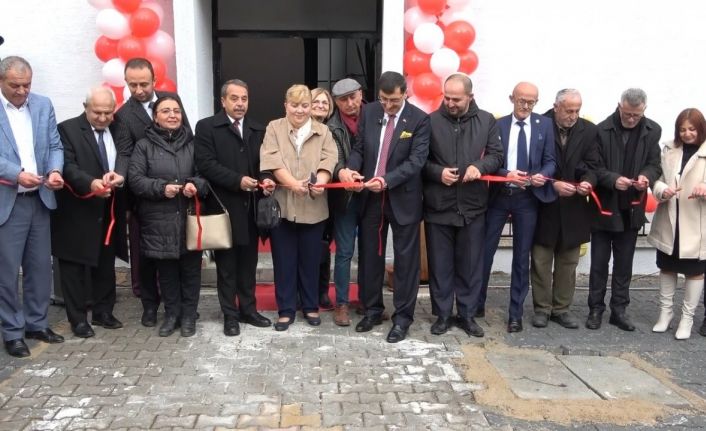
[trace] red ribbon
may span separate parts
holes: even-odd
[[[200,201],[198,197],[198,193],[194,193],[195,205],[195,212],[198,229],[197,234],[197,249],[202,251],[202,231],[203,231],[200,219],[201,207]]]

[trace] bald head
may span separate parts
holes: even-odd
[[[108,88],[100,86],[91,88],[87,94],[84,106],[87,119],[92,126],[97,130],[103,130],[109,126],[113,121],[115,108],[116,103],[113,92]]]
[[[536,85],[528,82],[519,82],[514,88],[511,96],[509,96],[510,100],[513,104],[513,113],[518,120],[523,120],[530,116],[531,113],[538,100],[538,89]]]

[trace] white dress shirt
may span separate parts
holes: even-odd
[[[20,158],[21,166],[24,172],[40,175],[44,175],[46,173],[39,173],[37,166],[34,148],[34,140],[32,122],[29,105],[27,100],[20,108],[16,107],[5,98],[0,91],[0,102],[5,110],[16,142]],[[35,190],[39,187],[28,189],[22,186],[18,186],[18,193]]]
[[[240,136],[243,137],[243,122],[244,118],[238,120],[238,124],[237,126]],[[232,125],[235,123],[236,119],[227,114],[226,114]]]
[[[386,112],[382,120],[382,125],[379,140],[379,146],[377,155],[376,160],[375,170],[372,172],[377,173],[380,160],[380,155],[382,150],[385,132],[390,117]],[[399,110],[395,115],[394,122],[394,127],[396,128],[400,115],[403,111],[407,102],[405,100]],[[388,150],[388,157],[389,155],[389,148]],[[394,140],[394,134],[392,139]]]
[[[531,116],[530,116],[523,120],[517,119],[513,113],[508,143],[507,166],[507,170],[510,171],[517,170],[517,155],[518,139],[520,130],[520,126],[516,123],[519,121],[524,121],[525,125],[524,126],[527,142],[527,159],[529,163],[531,129]]]
[[[112,136],[110,132],[109,128],[103,129],[103,138],[106,150],[107,158],[109,167],[109,171],[114,171],[115,167],[115,162],[117,153]],[[99,135],[97,129],[94,127],[92,127],[96,144],[96,145],[100,145],[98,143]],[[100,155],[100,149],[99,152]]]
[[[150,108],[149,104],[154,102],[156,101],[158,97],[157,98],[156,92],[153,92],[153,96],[151,100],[142,103],[142,105],[146,112],[150,118],[151,119],[155,118],[154,117],[152,108]]]

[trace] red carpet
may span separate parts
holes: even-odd
[[[256,285],[256,291],[257,309],[260,311],[276,311],[277,307],[275,297],[275,289],[273,283],[261,283]],[[349,299],[352,301],[358,298],[358,283],[351,283],[349,291]],[[335,304],[335,288],[332,283],[329,288],[329,296],[333,304]]]

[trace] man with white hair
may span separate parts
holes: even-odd
[[[127,129],[114,121],[115,101],[112,91],[104,87],[96,87],[89,91],[84,104],[84,112],[79,116],[60,123],[58,127],[64,146],[64,174],[67,188],[57,193],[57,209],[52,214],[52,253],[58,261],[62,291],[64,295],[67,316],[75,336],[85,338],[93,336],[94,332],[87,319],[88,304],[91,303],[92,315],[91,323],[109,329],[121,328],[123,324],[112,315],[116,299],[115,256],[127,261],[125,194],[122,188],[125,178],[130,155],[130,140]],[[80,198],[92,194],[90,198]]]

